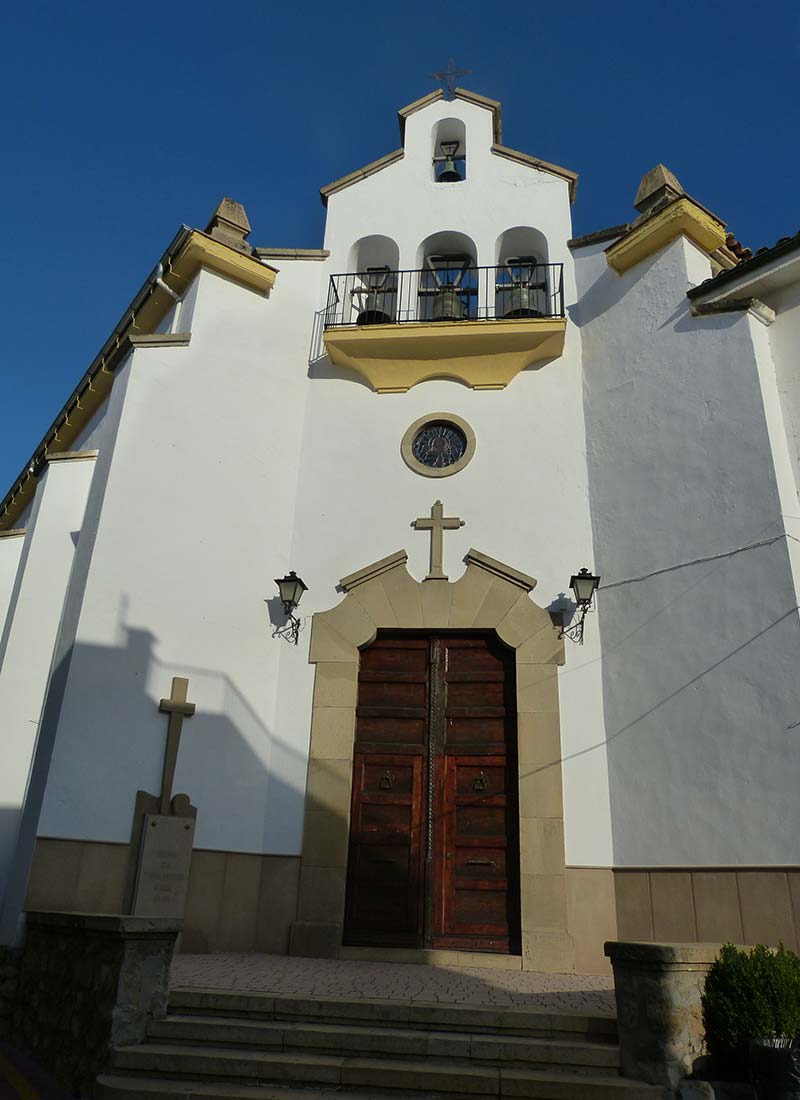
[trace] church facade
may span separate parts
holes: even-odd
[[[460,89],[450,101],[439,91],[399,111],[401,147],[321,190],[328,214],[323,249],[254,248],[244,208],[224,199],[205,231],[178,231],[0,507],[1,939],[11,944],[23,934],[25,909],[184,914],[183,951],[254,951],[603,973],[605,939],[800,943],[800,866],[793,841],[798,828],[800,477],[800,235],[751,256],[663,165],[643,177],[630,221],[575,239],[570,225],[577,175],[504,145],[499,103]],[[584,566],[600,585],[586,606],[569,587]],[[300,601],[274,584],[301,577]]]

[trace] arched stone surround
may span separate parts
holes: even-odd
[[[297,919],[292,928],[290,952],[299,955],[337,958],[341,949],[349,833],[350,797],[360,648],[374,640],[379,629],[494,629],[501,640],[516,651],[520,827],[522,968],[562,972],[574,969],[573,941],[568,932],[564,850],[561,757],[557,667],[564,659],[563,643],[549,613],[528,598],[537,581],[475,550],[469,550],[465,575],[452,584],[446,580],[415,581],[406,570],[407,554],[402,550],[341,580],[345,598],[331,610],[313,615],[309,660],[316,668]],[[468,966],[469,955],[458,961]]]

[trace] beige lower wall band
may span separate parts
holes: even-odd
[[[296,914],[300,864],[299,856],[266,855],[197,849],[193,852],[181,949],[185,953],[230,952],[260,952],[287,954],[289,931]],[[122,913],[129,854],[129,844],[38,837],[37,839],[26,902],[27,908],[102,913]]]
[[[800,949],[800,868],[718,868],[620,869],[567,866],[565,872],[567,921],[575,951],[574,968],[577,973],[608,973],[602,947],[606,939],[691,942],[781,943],[794,950]],[[298,904],[300,857],[229,852],[197,849],[193,856],[182,950],[191,953],[235,951],[286,954]],[[49,838],[37,839],[27,899],[28,908],[105,913],[121,912],[128,858],[128,844]]]
[[[619,938],[627,940],[655,941],[761,943],[776,947],[779,942],[796,951],[800,945],[800,868],[729,868],[618,869],[614,871],[615,893]]]

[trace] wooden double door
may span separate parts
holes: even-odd
[[[361,653],[355,740],[344,940],[345,944],[446,948],[512,953],[520,951],[518,782],[516,760],[516,697],[514,655],[493,634],[383,633]]]

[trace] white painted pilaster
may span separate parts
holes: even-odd
[[[51,671],[52,658],[79,532],[81,527],[94,466],[94,459],[51,461],[38,483],[32,513],[27,527],[10,603],[12,609],[0,645],[0,713],[3,717],[3,765],[0,769],[0,890],[4,898],[15,853],[37,739],[40,719]],[[0,922],[0,943],[10,943],[16,940],[19,913],[7,914],[3,905],[4,916]]]
[[[2,638],[5,632],[14,594],[24,542],[24,529],[6,532],[0,532],[0,653],[3,645]]]

